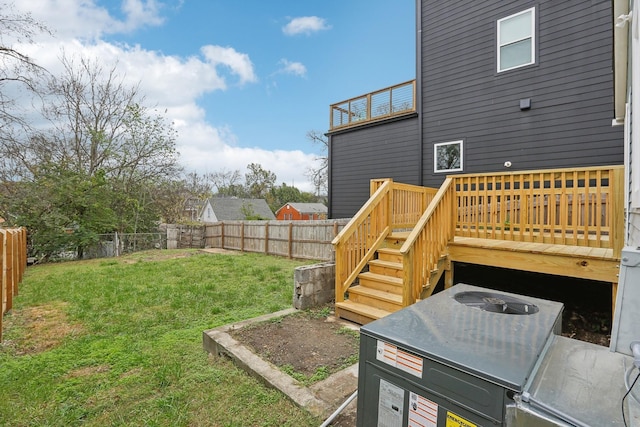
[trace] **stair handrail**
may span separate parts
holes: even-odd
[[[390,209],[393,180],[387,179],[382,184],[376,183],[378,187],[368,200],[333,240],[332,244],[335,248],[336,269],[335,278],[335,302],[344,302],[344,294],[364,267],[373,257],[375,253],[391,230],[391,215]]]
[[[403,259],[403,306],[412,305],[421,295],[423,286],[427,284],[432,271],[437,270],[439,259],[446,254],[448,242],[455,236],[455,224],[454,205],[456,196],[452,178],[447,177],[400,249]]]

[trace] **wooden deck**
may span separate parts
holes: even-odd
[[[361,323],[378,318],[431,295],[439,279],[444,275],[447,288],[454,283],[452,264],[459,262],[611,283],[614,304],[617,290],[618,276],[623,237],[623,170],[621,166],[452,176],[437,190],[395,183],[391,180],[372,180],[370,200],[334,240],[336,251],[336,315]],[[361,273],[368,266],[369,272]]]

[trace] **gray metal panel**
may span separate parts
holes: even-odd
[[[637,307],[640,307],[640,288],[638,285],[640,282],[640,248],[626,247],[622,250],[621,259],[620,279],[617,292],[615,305],[616,309],[614,315],[610,346],[611,350],[623,354],[632,355],[630,344],[634,341],[640,341],[640,312]]]
[[[338,133],[331,135],[330,196],[330,218],[347,218],[353,216],[369,198],[369,190],[370,180],[376,178],[392,178],[396,181],[411,184],[417,184],[419,176],[419,151],[417,127],[419,119],[412,117],[387,123],[383,126],[364,127]]]
[[[534,365],[557,326],[561,322],[562,304],[555,302],[501,292],[491,291],[525,300],[540,307],[538,313],[527,315],[511,315],[484,311],[458,303],[452,298],[457,292],[489,290],[464,284],[458,284],[429,298],[362,327],[361,334],[385,341],[420,356],[428,358],[490,382],[515,391],[521,391],[532,372]]]
[[[569,422],[573,425],[584,425],[596,427],[605,426],[623,426],[621,407],[622,398],[625,393],[624,377],[626,369],[634,364],[631,357],[612,352],[606,347],[560,336],[556,336],[541,364],[529,389],[531,406],[542,413],[547,412]]]
[[[506,2],[498,0],[478,2],[467,0],[453,3],[434,0],[423,0],[422,57],[422,109],[424,152],[424,185],[436,186],[443,181],[445,175],[433,173],[433,143],[464,139],[464,173],[502,170],[505,160],[511,161],[513,170],[621,164],[623,160],[622,127],[611,127],[613,115],[612,32],[611,2],[607,0],[571,1]],[[538,34],[536,65],[501,73],[496,72],[495,46],[496,19],[536,6]],[[520,111],[519,99],[531,98],[531,110]]]

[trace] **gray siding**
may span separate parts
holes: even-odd
[[[421,75],[417,76],[421,93],[419,118],[356,129],[331,135],[330,166],[330,214],[332,218],[352,216],[367,199],[370,179],[389,177],[409,183],[435,187],[440,185],[447,174],[433,172],[433,144],[459,140],[464,140],[463,173],[503,171],[505,161],[511,161],[511,170],[540,169],[623,164],[623,126],[613,127],[612,4],[610,0],[554,0],[522,1],[492,0],[461,0],[456,2],[437,0],[417,0],[422,6],[421,18],[422,26],[418,49]],[[536,64],[502,73],[496,72],[496,20],[532,7],[536,8]],[[531,109],[520,111],[520,99],[531,98]],[[418,138],[418,119],[422,127],[422,135]]]
[[[418,184],[419,171],[418,118],[412,117],[390,122],[380,126],[365,127],[330,135],[330,209],[329,218],[347,218],[353,216],[368,199],[370,180],[374,178],[392,178],[396,181],[411,184]]]
[[[504,0],[443,2],[436,0],[423,0],[422,19],[422,110],[424,153],[424,185],[438,186],[445,176],[433,172],[433,144],[462,139],[464,143],[464,173],[484,172],[505,170],[504,163],[510,161],[514,170],[619,164],[623,162],[623,128],[611,126],[613,115],[612,34],[611,1],[573,1],[540,0],[536,2]],[[502,73],[496,73],[496,20],[532,7],[536,8],[538,35],[536,64]],[[520,111],[519,101],[524,98],[531,98],[531,110]],[[452,25],[452,15],[456,22],[465,25]]]

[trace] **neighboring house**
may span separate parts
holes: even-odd
[[[287,203],[276,211],[276,219],[281,220],[319,220],[327,218],[327,206],[321,203]]]
[[[204,203],[200,200],[196,198],[190,198],[185,201],[184,208],[182,214],[183,218],[189,221],[197,221],[199,217],[199,214],[202,210]]]
[[[329,218],[352,217],[368,199],[370,179],[392,177],[395,181],[438,188],[448,174],[577,167],[622,164],[624,159],[623,126],[612,125],[614,84],[612,57],[613,13],[611,0],[570,0],[508,1],[500,0],[443,2],[439,0],[417,0],[416,80],[331,105],[329,140]]]
[[[199,216],[200,221],[207,223],[229,220],[253,220],[257,219],[272,220],[276,218],[264,199],[219,198],[209,198],[204,204]]]

